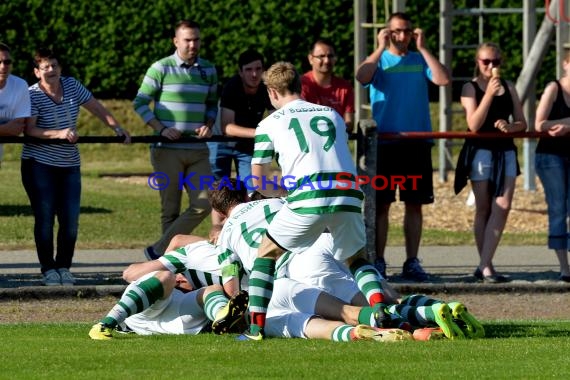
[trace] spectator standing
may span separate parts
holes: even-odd
[[[26,118],[30,116],[30,101],[27,83],[22,79],[12,74],[11,73],[13,61],[9,47],[5,43],[0,43],[0,136],[16,136],[21,134],[24,130]],[[0,144],[0,164],[3,156],[3,146]]]
[[[333,74],[337,58],[332,42],[326,39],[317,39],[311,46],[308,56],[308,61],[311,66],[311,70],[307,72],[301,77],[302,83],[302,88],[301,97],[307,101],[312,103],[329,106],[337,111],[344,119],[349,133],[353,131],[354,121],[354,90],[350,82]]]
[[[516,176],[520,174],[516,147],[512,138],[483,139],[467,139],[461,152],[457,166],[455,192],[459,192],[466,181],[466,176],[470,179],[475,199],[474,233],[480,261],[474,275],[478,280],[490,283],[507,282],[508,278],[496,272],[492,262],[503,232],[511,206],[514,193]],[[476,52],[476,68],[477,76],[463,86],[461,96],[461,103],[466,113],[466,118],[469,131],[479,135],[498,132],[507,133],[526,131],[527,125],[516,89],[512,83],[501,78],[498,70],[503,62],[499,45],[487,42],[480,45]]]
[[[439,86],[447,85],[450,79],[447,69],[430,53],[425,44],[425,36],[420,28],[413,29],[409,16],[404,13],[394,13],[389,17],[386,28],[379,31],[377,38],[378,46],[375,51],[366,58],[357,70],[356,79],[364,85],[369,86],[373,118],[377,124],[378,132],[432,132],[429,108],[428,80]],[[431,152],[433,144],[432,140],[421,140],[385,141],[379,140],[377,161],[377,174],[390,178],[396,175],[404,176],[417,175],[421,177],[412,189],[412,184],[399,186],[399,198],[405,203],[404,230],[406,253],[407,258],[403,266],[402,276],[407,279],[420,282],[428,280],[429,276],[420,265],[418,254],[423,224],[422,205],[434,203]],[[389,207],[395,200],[395,189],[376,191],[376,255],[375,266],[382,275],[386,277],[386,264],[384,256],[389,226]],[[414,39],[418,52],[409,51],[409,45]]]
[[[543,185],[548,211],[548,248],[553,249],[557,256],[560,266],[560,281],[570,282],[570,270],[568,262],[568,251],[570,247],[570,237],[567,220],[570,215],[570,140],[562,137],[570,133],[570,72],[570,51],[566,51],[563,66],[565,75],[557,81],[552,82],[547,85],[540,100],[536,114],[535,129],[540,132],[545,132],[554,138],[541,138],[536,148],[535,165],[537,173]]]
[[[221,125],[223,134],[232,137],[249,138],[251,141],[240,141],[222,151],[218,152],[214,169],[214,174],[217,179],[225,176],[230,177],[231,173],[231,163],[235,163],[237,173],[241,179],[251,185],[251,179],[247,178],[251,173],[251,162],[254,145],[255,129],[266,113],[274,109],[270,102],[266,87],[262,82],[262,76],[264,69],[264,58],[258,51],[247,49],[238,58],[239,72],[226,83],[223,89],[220,101]]]
[[[25,143],[22,151],[21,172],[23,185],[29,198],[34,215],[34,235],[38,257],[45,285],[73,285],[76,280],[69,270],[71,266],[78,232],[81,187],[80,158],[78,147],[77,119],[81,105],[101,120],[119,136],[125,136],[125,142],[130,142],[129,133],[120,127],[119,123],[107,109],[79,82],[74,78],[61,75],[62,69],[57,55],[52,50],[40,48],[34,55],[34,74],[40,81],[28,88],[31,101],[31,116],[25,128],[25,135],[42,139],[61,139],[69,142],[54,144]],[[58,221],[57,243],[56,254],[54,259],[54,240],[53,233],[55,216]]]
[[[208,202],[206,190],[202,188],[200,181],[202,176],[211,176],[208,147],[205,142],[181,143],[175,141],[184,136],[193,136],[199,138],[206,138],[211,136],[217,112],[217,91],[218,81],[216,68],[213,64],[199,56],[201,44],[201,34],[199,24],[189,20],[181,20],[175,24],[173,42],[176,50],[173,54],[154,63],[147,71],[134,101],[134,107],[136,111],[155,133],[171,141],[155,143],[151,147],[151,162],[155,171],[168,176],[169,184],[160,190],[162,237],[144,250],[145,256],[150,260],[156,259],[163,254],[171,239],[178,234],[189,234],[209,215],[211,208]],[[190,198],[188,208],[181,212],[182,202],[182,187]],[[154,108],[149,107],[154,101]]]
[[[251,163],[254,146],[255,129],[266,114],[274,109],[270,102],[266,87],[262,82],[262,76],[264,69],[264,56],[254,49],[248,49],[241,53],[238,59],[238,73],[229,80],[224,86],[220,100],[221,126],[224,136],[247,138],[251,140],[227,143],[210,143],[210,156],[214,177],[218,180],[223,177],[230,178],[232,165],[234,163],[237,174],[244,183],[251,189],[253,185],[251,178]],[[221,230],[223,218],[213,209],[212,214],[212,230]]]

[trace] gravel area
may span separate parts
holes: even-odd
[[[468,293],[452,295],[437,293],[431,295],[436,298],[448,301],[457,300],[463,302],[469,309],[472,314],[482,321],[505,320],[509,319],[518,320],[556,320],[567,319],[570,314],[570,304],[567,300],[568,296],[563,293],[528,293],[494,293],[482,294]],[[103,298],[75,299],[16,300],[0,302],[0,323],[51,322],[55,323],[64,322],[71,322],[94,323],[102,318],[115,303],[117,298],[111,297],[101,297]]]

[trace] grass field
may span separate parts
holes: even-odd
[[[210,379],[270,378],[313,379],[418,379],[431,378],[496,379],[567,378],[570,368],[566,353],[570,348],[570,322],[511,321],[507,322],[488,322],[485,326],[488,337],[480,340],[381,343],[372,342],[335,343],[327,341],[292,339],[268,339],[262,343],[233,341],[233,337],[204,334],[196,336],[122,336],[110,341],[92,341],[87,336],[90,324],[36,324],[0,325],[0,334],[4,348],[0,365],[0,379],[168,379],[177,378]]]

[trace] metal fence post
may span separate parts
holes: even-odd
[[[372,119],[359,120],[357,134],[357,169],[358,175],[364,175],[372,179],[376,174],[377,146],[378,136],[376,122]],[[376,256],[376,193],[370,184],[362,185],[362,189],[364,193],[364,216],[366,229],[367,243],[366,249],[369,259],[373,262]]]

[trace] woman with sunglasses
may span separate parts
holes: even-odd
[[[537,173],[543,185],[548,212],[548,248],[553,249],[559,261],[560,269],[560,281],[570,282],[570,269],[568,261],[568,251],[570,247],[570,237],[567,220],[570,213],[570,139],[562,138],[570,133],[570,72],[570,51],[566,51],[563,62],[564,76],[558,80],[549,83],[544,90],[537,109],[535,127],[536,131],[546,133],[552,137],[541,138],[536,148],[535,165]]]
[[[474,273],[477,280],[489,283],[508,282],[509,278],[497,273],[492,262],[506,223],[514,193],[516,176],[520,174],[517,156],[517,150],[512,138],[506,137],[484,137],[487,134],[523,132],[527,127],[519,97],[513,84],[501,78],[499,72],[502,61],[501,52],[497,44],[486,42],[479,46],[476,53],[476,77],[462,87],[461,103],[466,113],[466,118],[469,131],[482,138],[467,138],[457,166],[456,179],[459,182],[470,179],[475,198],[474,236],[480,258],[480,262]],[[456,186],[456,194],[461,190],[461,186]]]

